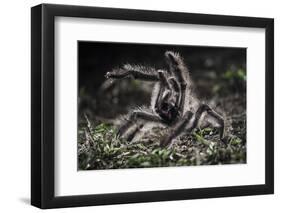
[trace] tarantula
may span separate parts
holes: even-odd
[[[174,139],[185,131],[190,132],[199,125],[200,119],[205,113],[212,117],[218,127],[220,139],[223,139],[224,135],[224,118],[216,112],[209,106],[196,100],[192,94],[192,82],[190,78],[189,71],[183,60],[179,54],[171,51],[165,51],[165,58],[168,65],[168,70],[159,69],[157,70],[153,68],[143,66],[126,64],[121,68],[114,69],[110,72],[106,73],[105,78],[120,79],[128,77],[140,80],[156,82],[155,84],[151,99],[151,104],[150,108],[134,110],[129,113],[128,117],[121,126],[118,131],[117,135],[121,137],[137,122],[141,122],[134,131],[135,133],[142,128],[145,122],[154,122],[159,123],[170,128],[170,132],[160,143],[161,146],[168,146],[172,141]]]

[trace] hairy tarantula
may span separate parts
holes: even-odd
[[[202,115],[206,113],[210,117],[215,121],[215,125],[218,127],[220,139],[223,139],[224,135],[224,118],[204,103],[200,103],[192,94],[192,82],[190,78],[189,71],[180,55],[177,53],[170,51],[165,51],[165,58],[168,65],[168,70],[158,69],[159,70],[149,67],[125,64],[122,68],[113,69],[111,72],[106,73],[105,78],[120,79],[128,77],[140,80],[156,82],[151,99],[151,104],[150,108],[135,110],[129,113],[128,117],[121,126],[118,131],[118,136],[122,137],[135,123],[140,122],[141,124],[134,130],[135,134],[143,126],[145,122],[153,122],[160,123],[165,126],[170,127],[170,132],[160,143],[161,146],[167,146],[178,136],[185,131],[190,132],[199,125]]]

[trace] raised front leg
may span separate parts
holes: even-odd
[[[163,98],[164,92],[165,90],[169,91],[171,90],[171,86],[167,79],[166,72],[162,70],[158,70],[158,74],[160,83],[160,87],[156,98],[155,105],[154,107],[157,112],[160,109],[162,100]]]
[[[166,60],[169,66],[169,72],[176,77],[176,78],[180,84],[185,84],[190,82],[189,70],[188,69],[183,60],[179,54],[171,51],[166,51],[165,54]]]
[[[221,116],[212,109],[206,104],[202,104],[198,109],[195,115],[195,118],[193,123],[189,130],[191,130],[190,131],[198,126],[198,123],[200,119],[204,112],[205,112],[209,115],[215,119],[219,126],[219,129],[220,139],[223,139],[224,137],[224,120],[222,116]]]
[[[120,79],[128,77],[130,77],[141,80],[152,81],[158,81],[159,79],[159,77],[157,71],[153,68],[142,66],[126,64],[122,68],[118,68],[114,69],[110,72],[107,72],[105,76],[107,78]]]
[[[169,70],[170,74],[174,76],[178,85],[179,85],[179,111],[182,116],[184,111],[186,93],[190,94],[191,82],[189,75],[189,71],[183,60],[178,53],[175,53],[171,51],[167,51],[165,54],[166,60],[169,66]]]
[[[122,137],[131,126],[138,120],[148,121],[153,122],[161,122],[161,118],[158,116],[150,112],[144,111],[133,111],[125,121],[125,122],[119,129],[117,133],[117,136]]]

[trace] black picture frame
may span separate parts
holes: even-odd
[[[266,194],[270,194],[274,193],[274,20],[269,18],[262,18],[216,15],[154,11],[119,9],[95,7],[58,5],[48,4],[42,4],[31,8],[31,15],[31,94],[32,98],[31,105],[31,127],[32,131],[31,138],[31,204],[43,209],[50,208],[69,207],[127,203],[162,201],[204,198],[210,198]],[[55,114],[54,107],[55,103],[54,72],[54,21],[57,16],[70,17],[97,18],[105,19],[126,20],[132,20],[150,22],[158,22],[192,24],[260,28],[264,28],[266,33],[265,64],[266,106],[265,167],[265,184],[259,185],[233,186],[192,189],[184,189],[157,191],[103,194],[89,195],[78,195],[56,197],[54,194],[55,185],[54,180],[55,175],[54,166],[54,148]]]

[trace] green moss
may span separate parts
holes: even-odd
[[[174,166],[208,165],[213,164],[242,163],[246,161],[246,147],[242,145],[240,138],[231,138],[227,145],[216,139],[215,133],[213,137],[212,134],[216,131],[210,128],[194,131],[193,134],[182,137],[180,142],[175,144],[170,148],[160,148],[159,143],[162,136],[158,134],[148,142],[143,139],[133,143],[117,138],[116,133],[116,129],[111,125],[103,123],[93,127],[90,121],[86,117],[86,123],[80,127],[79,132],[78,154],[79,170],[100,169],[133,168],[161,167]],[[153,130],[157,132],[162,130],[157,128]]]

